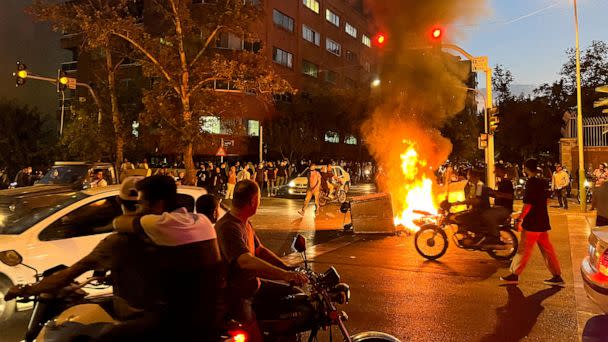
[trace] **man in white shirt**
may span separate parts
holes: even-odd
[[[570,177],[568,173],[564,170],[560,164],[556,164],[556,170],[552,176],[552,191],[554,191],[556,197],[558,198],[559,206],[568,209],[567,192],[567,188],[570,183]]]
[[[91,188],[100,187],[104,187],[108,186],[108,184],[106,180],[104,178],[103,171],[101,170],[97,170],[94,175],[94,177],[92,181],[91,182]]]

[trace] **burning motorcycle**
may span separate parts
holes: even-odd
[[[511,217],[503,224],[499,227],[500,239],[504,245],[496,246],[488,246],[481,243],[486,236],[486,233],[466,226],[457,222],[458,213],[450,213],[451,204],[447,202],[442,202],[437,216],[427,212],[416,211],[416,213],[423,216],[413,222],[420,227],[419,231],[415,234],[415,248],[420,255],[430,260],[435,260],[444,255],[447,250],[449,241],[447,231],[452,230],[451,227],[457,226],[458,228],[452,235],[453,242],[457,247],[470,251],[480,251],[485,252],[493,258],[499,260],[509,260],[516,254],[518,246],[518,239],[516,235],[516,226]]]
[[[302,294],[290,295],[277,301],[276,306],[265,312],[256,312],[258,323],[266,341],[300,341],[306,334],[308,342],[317,341],[320,330],[330,330],[329,340],[332,341],[331,326],[337,326],[344,340],[350,342],[400,342],[397,338],[385,333],[372,331],[364,332],[353,335],[349,333],[344,323],[349,318],[344,311],[338,311],[337,304],[345,304],[349,302],[350,296],[350,289],[348,285],[340,282],[340,277],[335,267],[330,267],[325,273],[316,273],[308,265],[306,257],[306,243],[304,236],[298,235],[293,243],[296,251],[302,254],[304,261],[304,267],[297,269],[308,277],[309,283]]]
[[[90,296],[82,289],[94,287],[97,289],[111,287],[111,281],[109,275],[104,272],[95,271],[92,277],[81,283],[74,283],[54,293],[44,293],[29,297],[18,297],[17,300],[24,303],[35,302],[24,338],[24,342],[65,341],[86,340],[98,338],[106,326],[119,322],[111,315],[114,311],[112,295]],[[11,267],[22,265],[34,271],[36,282],[66,268],[66,265],[59,265],[45,271],[41,274],[34,268],[23,263],[21,255],[15,251],[10,251],[3,255],[0,261]],[[246,334],[237,322],[231,321],[225,326],[226,330],[217,337],[217,342],[247,342]]]

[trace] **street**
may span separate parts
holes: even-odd
[[[566,283],[566,288],[545,286],[541,281],[549,277],[540,255],[537,251],[520,280],[519,286],[501,286],[498,277],[508,273],[508,263],[494,260],[484,253],[465,251],[452,246],[439,261],[427,261],[417,254],[413,245],[413,237],[405,233],[393,236],[377,235],[356,235],[342,230],[343,216],[336,205],[325,207],[322,214],[314,218],[311,210],[302,218],[296,212],[303,200],[298,199],[264,198],[254,224],[263,243],[282,256],[286,256],[291,261],[301,261],[300,256],[291,253],[292,237],[301,232],[309,243],[308,257],[316,271],[323,271],[332,265],[337,269],[343,280],[351,286],[352,302],[340,308],[350,316],[347,325],[352,333],[374,330],[390,333],[404,341],[578,341],[585,323],[598,310],[586,297],[582,288],[578,267],[585,252],[587,231],[586,218],[571,207],[570,212],[550,207],[552,227],[551,237],[557,251]],[[30,312],[21,312],[14,319],[0,325],[1,341],[19,341],[24,331]],[[354,187],[350,195],[364,194],[374,190],[368,185]]]

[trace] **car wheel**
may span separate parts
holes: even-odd
[[[8,301],[8,302],[4,300],[4,296],[13,285],[11,281],[6,277],[0,273],[0,322],[8,320],[13,314],[16,308],[16,301],[14,300]]]

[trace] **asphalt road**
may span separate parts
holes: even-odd
[[[585,251],[588,228],[584,226],[584,217],[551,208],[552,238],[555,245],[567,285],[564,289],[546,286],[541,282],[549,276],[537,251],[521,278],[519,286],[501,286],[498,277],[508,273],[508,263],[496,261],[481,252],[469,252],[450,246],[446,255],[436,262],[427,261],[417,254],[413,245],[413,237],[404,234],[393,236],[363,236],[345,232],[341,227],[351,219],[339,212],[337,205],[326,206],[316,218],[310,209],[303,218],[297,212],[303,199],[264,198],[258,216],[252,221],[263,243],[283,257],[291,252],[291,244],[294,236],[300,232],[305,236],[309,245],[309,258],[314,268],[322,272],[330,266],[335,266],[345,282],[351,285],[352,301],[341,308],[350,316],[347,325],[352,333],[373,330],[385,331],[405,341],[574,341],[580,340],[582,327],[597,309],[587,301],[577,279],[578,265]],[[0,341],[16,341],[20,339],[27,323],[28,312],[18,314],[15,319],[0,325]],[[352,195],[363,194],[372,191],[371,187],[354,187]],[[299,257],[292,254],[289,260],[300,261]],[[320,337],[320,341],[328,340],[327,334]]]

